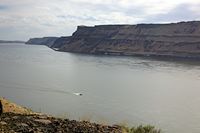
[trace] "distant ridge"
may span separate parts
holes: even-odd
[[[104,25],[88,26],[90,27],[84,26],[78,26],[77,30],[73,34],[66,43],[59,48],[59,51],[84,53],[95,54],[128,55],[151,56],[177,57],[186,58],[196,58],[200,59],[200,21],[191,21],[187,22],[183,22],[164,24],[148,24],[126,25]]]
[[[39,45],[45,45],[49,47],[51,47],[58,38],[59,37],[44,37],[40,38],[32,38],[27,41],[26,44]]]
[[[0,43],[25,43],[25,41],[20,41],[16,40],[12,41],[4,40],[0,40]]]
[[[160,24],[151,24],[121,25],[106,25],[84,26],[82,25],[77,27],[77,30],[69,37],[61,37],[49,42],[44,38],[39,38],[44,41],[43,45],[46,45],[54,49],[65,52],[72,52],[92,54],[120,55],[139,56],[153,56],[170,57],[191,58],[200,59],[200,21],[189,21],[187,22],[170,23]],[[31,39],[27,42],[28,44]]]

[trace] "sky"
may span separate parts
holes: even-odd
[[[0,40],[23,40],[25,41],[32,37],[57,36],[68,36],[72,34],[76,29],[78,25],[85,25],[90,26],[108,24],[127,24],[150,23],[167,23],[183,21],[187,21],[200,20],[200,0],[0,0]]]

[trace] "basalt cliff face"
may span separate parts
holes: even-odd
[[[26,44],[39,45],[45,45],[49,47],[51,47],[58,38],[59,37],[45,37],[41,38],[32,38],[27,41]]]
[[[68,43],[70,38],[71,37],[61,37],[57,39],[56,39],[54,43],[53,44],[52,46],[51,44],[51,48],[59,48],[64,45]]]
[[[59,51],[76,52],[82,53],[101,54],[128,55],[143,55],[152,56],[150,55],[159,56],[187,57],[194,58],[200,58],[200,21],[192,21],[190,22],[185,22],[166,24],[149,24],[127,25],[101,25],[92,27],[82,26],[78,26],[77,31],[73,33],[73,35],[65,40],[62,38],[62,44],[59,45]],[[53,44],[56,45],[56,43]]]

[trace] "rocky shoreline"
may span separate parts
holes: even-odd
[[[0,98],[0,133],[121,133],[123,129],[119,126],[111,126],[93,123],[91,123],[87,121],[78,121],[53,117],[45,114],[39,113],[34,112],[29,109],[20,106],[7,100],[4,98]]]
[[[110,126],[92,123],[91,123],[87,121],[78,121],[66,119],[62,119],[49,116],[45,115],[37,114],[27,115],[11,113],[3,113],[0,117],[0,132],[3,133],[122,133],[122,130],[120,126]]]
[[[115,125],[109,126],[111,125],[106,125],[102,124],[92,123],[88,121],[80,121],[65,119],[58,118],[48,115],[42,113],[38,113],[31,111],[31,110],[24,107],[18,105],[9,101],[4,98],[0,98],[0,133],[161,133],[161,131],[156,129],[152,126],[141,126],[129,128],[125,126]]]

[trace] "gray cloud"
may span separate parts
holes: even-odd
[[[0,5],[0,11],[8,9],[8,6],[4,5]]]
[[[66,20],[70,20],[68,19],[75,20],[81,20],[86,21],[84,20],[89,21],[98,21],[95,17],[89,16],[81,16],[67,15],[59,15],[56,17]]]
[[[0,39],[17,39],[26,40],[30,37],[49,36],[58,36],[71,35],[75,30],[78,25],[89,25],[112,24],[125,24],[148,23],[173,22],[191,20],[196,20],[200,19],[200,13],[199,9],[200,5],[200,0],[190,0],[190,2],[187,0],[167,0],[151,0],[147,2],[144,0],[135,1],[131,0],[105,0],[107,1],[99,0],[57,0],[22,0],[18,1],[10,0],[1,0],[0,9]]]
[[[188,4],[184,3],[185,4],[181,4],[177,6],[168,12],[159,14],[153,16],[147,17],[145,21],[148,22],[171,22],[186,21],[199,20],[200,18],[200,13],[198,12],[194,12],[192,9],[193,5]],[[200,3],[199,5],[194,5],[200,7]]]

